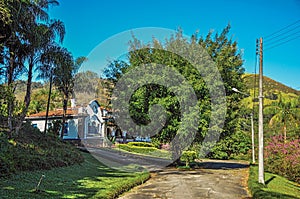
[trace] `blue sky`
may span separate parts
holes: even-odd
[[[66,27],[66,34],[63,46],[67,47],[75,57],[82,56],[88,56],[94,48],[102,42],[113,36],[122,32],[138,28],[149,27],[157,27],[175,30],[180,26],[183,30],[185,35],[190,35],[198,30],[200,35],[205,36],[211,29],[216,32],[220,32],[229,22],[232,28],[230,34],[238,43],[239,49],[243,51],[244,67],[247,73],[254,73],[255,57],[255,40],[260,37],[264,37],[300,19],[300,0],[267,0],[263,1],[255,0],[228,0],[224,1],[218,0],[211,1],[191,0],[180,1],[174,0],[161,0],[141,1],[129,0],[125,1],[117,0],[106,1],[92,0],[81,1],[61,0],[59,6],[50,9],[50,17],[62,20]],[[280,82],[297,89],[300,89],[300,36],[299,38],[264,52],[264,75],[268,76]],[[118,46],[110,46],[113,48],[118,48]],[[295,30],[300,31],[300,26]],[[268,47],[266,42],[265,49]],[[300,32],[295,36],[300,35]]]

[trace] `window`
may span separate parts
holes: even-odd
[[[67,136],[68,134],[68,123],[66,122],[64,126],[64,135]]]

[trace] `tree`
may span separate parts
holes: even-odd
[[[49,82],[49,88],[47,104],[46,113],[44,133],[46,133],[47,129],[47,123],[51,97],[54,71],[63,64],[64,59],[63,61],[65,55],[69,53],[65,49],[55,45],[50,45],[41,56],[40,64],[36,69],[39,73],[38,78],[46,80],[50,81]]]
[[[297,122],[300,118],[300,114],[299,99],[284,98],[282,94],[280,94],[279,97],[278,101],[274,102],[270,105],[264,108],[265,114],[271,115],[271,117],[269,121],[269,125],[272,126],[278,124],[282,127],[284,138],[285,143],[287,139],[287,130],[288,124],[296,124],[297,126]]]
[[[30,97],[33,69],[39,61],[40,56],[47,45],[53,42],[58,35],[60,39],[63,39],[64,29],[62,22],[58,21],[50,21],[48,13],[45,11],[52,5],[58,5],[57,1],[40,0],[36,1],[30,0],[26,1],[20,0],[5,0],[3,4],[5,12],[8,13],[9,18],[9,22],[2,24],[0,36],[3,37],[1,41],[1,61],[4,65],[3,69],[6,77],[6,82],[9,87],[14,87],[14,82],[18,76],[27,72],[27,89],[22,110],[18,116],[19,118],[13,122],[14,101],[8,101],[8,125],[11,135],[14,129],[17,134],[30,104]]]
[[[221,131],[221,139],[225,139],[232,134],[236,132],[239,127],[238,122],[239,119],[238,106],[239,97],[230,90],[234,87],[243,90],[243,83],[241,76],[244,72],[241,55],[237,47],[237,43],[227,38],[231,26],[227,26],[220,35],[218,33],[213,37],[211,32],[204,38],[198,38],[196,34],[192,36],[189,40],[183,37],[182,31],[178,30],[176,34],[167,39],[164,45],[154,38],[152,43],[145,45],[135,37],[130,42],[130,51],[128,55],[129,62],[124,68],[114,63],[115,67],[107,70],[115,82],[122,79],[132,69],[136,70],[151,65],[153,71],[146,71],[150,74],[139,74],[146,79],[150,79],[156,75],[155,71],[162,71],[160,75],[155,77],[163,84],[149,83],[135,90],[134,94],[131,96],[129,110],[131,117],[135,123],[143,126],[151,123],[151,107],[158,104],[165,108],[166,119],[164,127],[155,136],[162,142],[169,142],[175,139],[174,146],[176,148],[175,143],[180,143],[184,140],[190,139],[187,135],[190,133],[196,132],[194,141],[201,144],[210,130],[216,133],[210,137],[216,136]],[[220,121],[216,122],[213,126],[209,126],[212,117],[218,118],[218,114],[222,115],[222,111],[216,115],[212,116],[212,109],[210,92],[210,88],[219,88],[223,83],[216,81],[214,73],[210,73],[209,67],[204,67],[210,62],[210,58],[202,53],[204,48],[215,63],[221,74],[227,96],[228,106],[224,129],[219,128]],[[182,94],[188,90],[187,83],[193,87],[197,100],[197,105],[186,113],[184,111],[180,105],[182,101],[189,101],[191,96],[179,95],[175,92],[178,88]],[[168,80],[170,73],[164,72],[164,65],[176,70],[183,76],[187,84],[183,81],[178,87],[172,86],[169,88],[163,85],[169,85]],[[174,52],[180,52],[193,59],[193,64]],[[127,83],[136,82],[139,75],[130,78],[127,75]],[[205,78],[193,65],[199,65],[201,72],[206,73]],[[196,126],[190,122],[197,118],[199,122]],[[177,81],[180,77],[175,75],[172,79]],[[222,99],[215,99],[217,103],[221,103]],[[200,44],[203,49],[198,48],[196,44]],[[180,154],[183,148],[179,148],[178,153]],[[122,97],[123,93],[117,93]],[[161,115],[154,115],[159,118]],[[147,82],[142,80],[140,82]]]
[[[53,72],[53,81],[54,83],[57,87],[60,92],[64,95],[63,104],[63,112],[62,125],[63,123],[61,134],[61,139],[63,139],[64,132],[65,128],[66,113],[67,109],[67,105],[69,97],[73,94],[74,84],[74,77],[78,70],[81,65],[86,59],[85,57],[80,57],[74,60],[73,56],[66,49],[62,49],[62,50],[56,60],[58,65],[59,66],[55,68]]]

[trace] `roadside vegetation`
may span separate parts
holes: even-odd
[[[116,146],[117,148],[128,152],[135,153],[140,155],[144,155],[161,158],[171,159],[171,151],[162,149],[155,148],[153,144],[145,142],[130,142],[127,144],[117,144]]]
[[[150,178],[150,174],[147,172],[143,172],[129,173],[109,168],[102,164],[91,155],[83,152],[80,155],[84,157],[84,162],[67,167],[56,168],[49,170],[29,172],[22,172],[9,177],[1,178],[0,183],[0,192],[1,198],[33,198],[37,199],[52,198],[98,198],[109,199],[114,198],[124,192],[135,186],[143,183]],[[42,175],[45,175],[38,189],[36,191],[36,187]]]
[[[22,171],[45,170],[51,169],[56,167],[60,167],[69,166],[75,164],[82,163],[84,159],[77,149],[73,146],[60,140],[56,134],[52,133],[45,134],[41,132],[37,129],[32,127],[30,123],[26,123],[19,132],[18,136],[14,136],[9,139],[6,132],[0,132],[0,145],[1,143],[0,152],[0,176],[6,176],[17,173]]]
[[[253,165],[251,166],[250,167],[250,174],[248,182],[248,186],[253,198],[262,198],[260,199],[270,198],[293,199],[300,198],[300,185],[285,178],[281,176],[267,172],[265,172],[265,185],[259,184],[257,180],[258,178],[258,167]]]

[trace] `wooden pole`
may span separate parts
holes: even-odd
[[[258,138],[259,144],[258,142],[259,147],[258,162],[259,169],[258,170],[258,182],[262,184],[265,184],[264,177],[264,152],[263,148],[264,148],[263,128],[263,40],[264,39],[260,38],[260,44],[259,63],[259,121]]]

